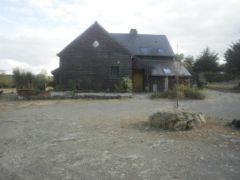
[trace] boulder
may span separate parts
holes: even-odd
[[[235,119],[230,123],[230,125],[235,127],[239,129],[240,129],[240,118],[239,120]]]
[[[189,130],[196,128],[198,128],[206,124],[206,121],[202,113],[193,113],[184,111],[176,110],[178,111],[159,112],[158,112],[154,114],[150,117],[150,126],[157,128],[160,128],[168,130],[174,130],[178,131]]]

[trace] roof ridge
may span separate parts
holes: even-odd
[[[167,36],[164,34],[138,34],[140,33],[136,34],[136,36],[139,35],[154,36]],[[131,35],[128,33],[108,33],[111,34],[118,34],[127,35]]]

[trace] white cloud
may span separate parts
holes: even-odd
[[[34,70],[44,68],[50,72],[50,67],[54,69],[58,66],[58,58],[56,54],[97,19],[108,32],[128,32],[130,28],[137,28],[139,33],[162,34],[166,33],[176,53],[178,43],[178,51],[190,55],[196,56],[207,46],[219,53],[221,57],[228,46],[233,42],[240,39],[240,28],[239,13],[240,1],[236,0],[230,0],[226,1],[222,0],[203,0],[199,1],[185,0],[138,0],[133,1],[125,0],[120,1],[104,0],[100,1],[96,0],[71,0],[67,1],[59,0],[23,1],[12,0],[8,1],[3,1],[0,8],[0,62],[1,64],[0,69],[11,60],[16,64],[25,65]],[[9,65],[6,68],[13,67]]]

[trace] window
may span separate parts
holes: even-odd
[[[119,66],[111,66],[111,78],[117,79],[119,76],[119,68],[120,70]]]
[[[158,48],[158,52],[159,54],[164,53],[164,49],[160,48]]]
[[[149,53],[149,49],[145,47],[141,47],[143,48],[140,48],[140,51],[145,54]]]
[[[96,48],[101,44],[96,40],[95,40],[92,45],[93,45],[94,48]]]
[[[167,75],[171,74],[172,73],[170,69],[168,68],[163,68],[164,73]]]

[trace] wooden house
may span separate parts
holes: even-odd
[[[146,90],[155,91],[163,91],[173,87],[176,75],[187,82],[191,76],[184,66],[175,61],[175,56],[166,36],[164,35],[160,35],[138,34],[137,29],[131,29],[129,33],[109,33],[98,23],[96,22],[92,25],[79,36],[63,49],[58,55],[60,59],[59,68],[52,71],[54,78],[56,84],[66,88],[70,82],[74,82],[79,90],[88,91],[111,91],[122,77],[128,77],[132,79],[133,85],[135,91],[142,91]]]

